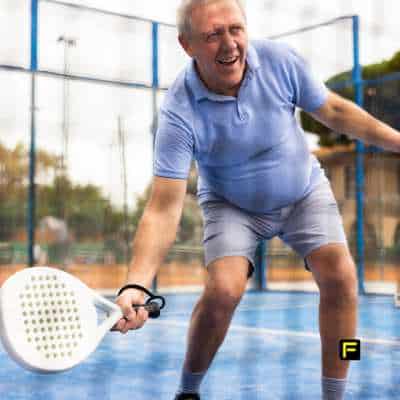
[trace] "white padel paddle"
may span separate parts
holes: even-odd
[[[18,272],[6,280],[1,288],[0,295],[0,337],[4,347],[12,359],[22,366],[33,371],[43,373],[51,373],[65,371],[77,365],[89,356],[97,347],[105,335],[123,316],[120,307],[114,303],[102,297],[73,276],[63,271],[54,268],[44,267],[32,267]],[[160,296],[154,296],[149,291],[145,292],[153,296],[148,300],[155,299],[161,301],[161,305],[154,301],[133,307],[145,307],[149,312],[149,317],[156,318],[165,304],[165,300]],[[104,320],[99,323],[99,317],[98,308],[105,314]]]

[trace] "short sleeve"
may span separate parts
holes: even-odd
[[[173,111],[160,109],[158,127],[155,140],[153,172],[155,176],[177,179],[187,179],[190,171],[191,162],[193,157],[193,133],[189,121],[183,116]]]
[[[291,79],[294,86],[295,96],[294,101],[297,106],[308,112],[313,112],[322,106],[325,102],[327,98],[328,92],[327,88],[324,83],[313,76],[310,66],[305,59],[292,49],[289,52],[290,61],[292,68],[292,75]]]

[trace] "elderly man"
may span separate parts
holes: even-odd
[[[155,148],[154,177],[151,196],[143,215],[134,242],[134,257],[130,266],[128,283],[149,287],[175,237],[181,214],[186,190],[186,183],[192,158],[196,160],[199,173],[198,199],[203,212],[205,260],[208,272],[204,290],[193,312],[188,337],[188,346],[179,389],[176,399],[199,399],[199,386],[227,332],[233,313],[245,290],[247,281],[253,270],[256,247],[259,241],[278,236],[304,257],[320,289],[320,331],[322,346],[322,399],[343,399],[348,362],[340,360],[338,353],[339,338],[351,338],[356,334],[357,290],[355,266],[348,249],[338,208],[327,179],[317,160],[308,151],[304,135],[295,118],[295,108],[299,107],[330,128],[393,151],[400,150],[400,134],[351,103],[331,92],[321,83],[314,79],[305,61],[287,46],[265,40],[248,42],[245,12],[239,0],[183,0],[178,12],[179,42],[192,60],[172,85],[161,108]],[[143,293],[127,287],[116,300],[126,315],[113,328],[124,333],[142,327],[148,316],[144,308],[133,312],[131,305],[143,302]]]

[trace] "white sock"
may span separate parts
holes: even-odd
[[[200,385],[204,376],[206,372],[206,371],[202,372],[194,373],[183,370],[181,375],[181,379],[178,391],[178,393],[198,393]]]
[[[345,379],[322,377],[322,388],[323,400],[344,400],[345,389],[347,380]]]

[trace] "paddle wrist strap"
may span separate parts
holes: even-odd
[[[149,290],[142,286],[137,284],[127,284],[120,288],[117,294],[117,296],[120,296],[125,290],[130,289],[134,289],[139,290],[145,293],[150,297],[154,296]]]
[[[134,284],[127,284],[120,288],[116,296],[120,296],[125,290],[132,289],[140,290],[149,296],[149,297],[144,304],[134,304],[134,308],[142,307],[146,308],[149,313],[149,318],[157,318],[160,314],[160,310],[164,308],[165,304],[165,300],[164,297],[158,295],[154,295],[151,291],[140,285]]]

